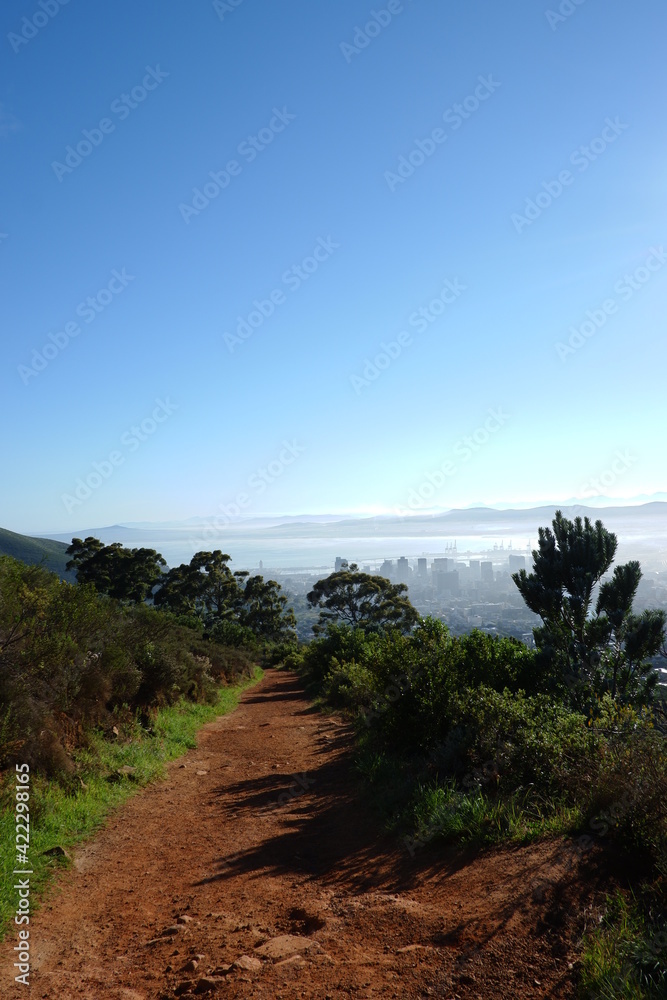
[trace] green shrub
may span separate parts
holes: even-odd
[[[92,585],[71,585],[39,567],[25,565],[7,557],[0,557],[0,770],[19,761],[44,774],[64,780],[71,770],[72,752],[85,744],[86,734],[95,726],[110,732],[119,713],[139,714],[147,724],[158,706],[171,705],[183,697],[195,703],[211,703],[221,682],[231,683],[252,673],[259,653],[256,641],[249,647],[239,645],[238,628],[232,648],[203,637],[202,628],[191,628],[192,622],[145,605],[127,606],[97,593]]]

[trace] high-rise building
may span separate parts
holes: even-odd
[[[379,573],[382,577],[391,578],[394,574],[394,568],[393,561],[389,560],[384,560],[380,568]]]
[[[427,574],[427,559],[421,557],[417,559],[417,575],[425,577]]]
[[[523,556],[509,554],[509,572],[512,573],[520,571],[521,569],[525,569],[525,557]]]
[[[396,572],[396,577],[399,583],[407,583],[409,578],[410,570],[407,558],[405,557],[399,557],[397,561]]]
[[[491,561],[481,561],[480,566],[480,570],[482,582],[490,583],[494,583],[493,564]]]
[[[335,572],[338,572],[348,567],[348,560],[341,557],[336,557],[335,562]]]
[[[470,571],[470,575],[471,579],[476,580],[480,580],[481,576],[480,565],[480,560],[470,560],[469,563]]]

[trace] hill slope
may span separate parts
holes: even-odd
[[[28,564],[38,564],[43,562],[46,567],[64,579],[73,580],[75,575],[66,571],[65,566],[68,560],[66,553],[67,545],[63,542],[27,536],[0,528],[0,555],[8,555]]]

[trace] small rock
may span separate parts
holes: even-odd
[[[265,957],[270,958],[275,962],[315,946],[316,948],[316,944],[311,938],[295,935],[281,935],[271,939],[256,949],[259,954]]]
[[[246,971],[258,971],[261,967],[261,961],[255,957],[250,956],[243,954],[233,964],[234,968],[242,969]]]
[[[186,914],[182,914],[177,916],[176,920],[178,924],[186,924],[192,921],[193,917]]]
[[[209,772],[206,770],[202,770],[200,769],[196,771],[196,775],[201,776],[205,775]]]
[[[183,967],[182,971],[187,973],[191,973],[196,971],[200,963],[195,959],[191,959]]]
[[[182,927],[178,925],[173,925],[166,928],[162,933],[162,937],[174,935],[178,934],[181,931]]]
[[[190,991],[193,985],[190,980],[180,982],[174,989],[175,996],[180,996]]]

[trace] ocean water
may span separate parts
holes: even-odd
[[[394,559],[404,555],[408,559],[458,556],[462,559],[469,552],[473,558],[484,556],[498,562],[507,562],[510,541],[513,553],[527,555],[527,538],[499,539],[495,537],[465,537],[456,539],[456,552],[452,548],[455,539],[432,536],[405,537],[389,536],[305,537],[275,529],[247,532],[236,530],[204,533],[200,529],[164,531],[120,528],[98,530],[96,536],[106,543],[117,541],[129,547],[153,548],[160,552],[171,566],[190,561],[196,551],[220,549],[232,557],[231,568],[257,571],[262,560],[264,570],[332,571],[337,555],[361,565],[370,565],[375,570],[384,559]],[[500,545],[502,540],[505,549],[493,551],[494,544]]]

